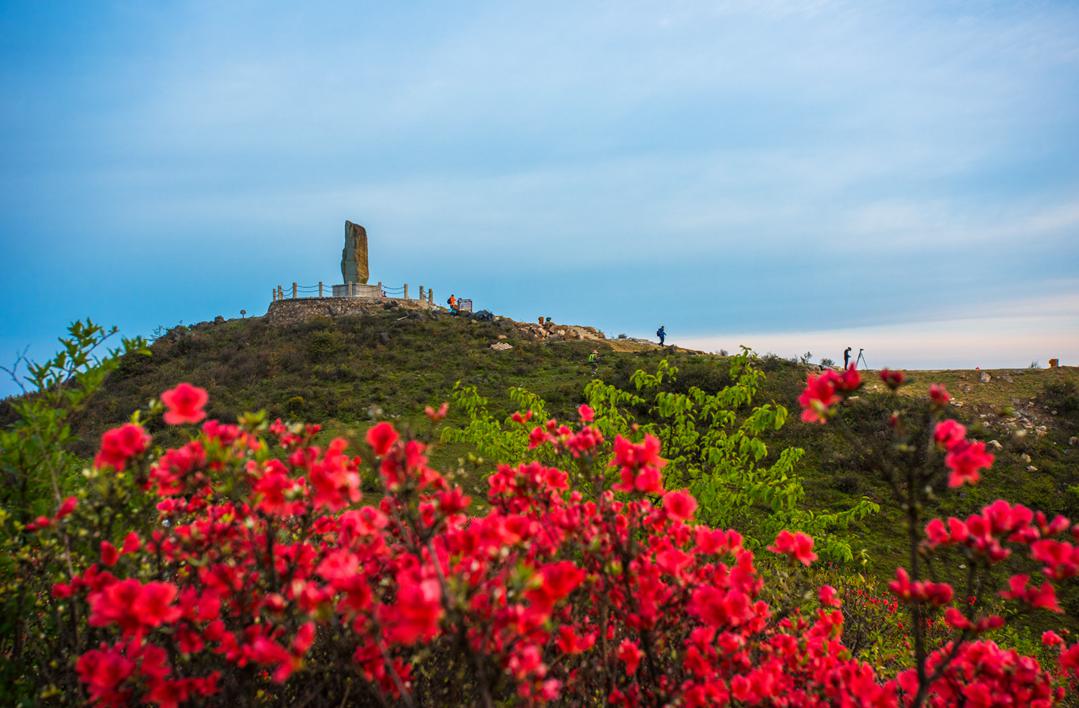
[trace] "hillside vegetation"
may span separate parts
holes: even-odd
[[[271,417],[324,422],[327,434],[361,431],[377,419],[391,419],[406,427],[421,417],[424,406],[448,400],[456,382],[475,385],[494,411],[514,412],[507,390],[518,385],[542,397],[555,417],[571,418],[592,375],[587,355],[594,348],[600,350],[597,378],[624,387],[637,369],[654,371],[664,357],[680,371],[670,389],[716,391],[729,383],[728,358],[628,340],[588,341],[538,341],[527,337],[510,320],[480,321],[434,312],[388,309],[362,316],[315,319],[291,326],[272,325],[263,317],[175,328],[154,342],[151,356],[127,356],[77,427],[80,454],[91,456],[101,432],[182,379],[211,391],[210,415],[226,417],[230,411],[266,409]],[[972,434],[990,443],[998,461],[981,485],[967,489],[944,513],[965,514],[1000,496],[1050,512],[1079,516],[1079,369],[1067,368],[990,371],[987,384],[978,371],[910,371],[914,384],[903,389],[909,394],[923,394],[929,382],[943,383],[954,394],[954,415],[972,428]],[[805,481],[807,506],[817,511],[841,509],[864,496],[878,502],[887,501],[888,489],[867,472],[866,452],[853,446],[839,426],[812,426],[794,416],[782,429],[768,436],[770,455],[792,445],[807,450],[797,468]],[[851,534],[867,552],[869,569],[890,572],[901,559],[893,541],[898,520],[884,512],[859,523]],[[774,402],[793,410],[810,367],[766,354],[757,362],[767,374],[760,402]],[[890,412],[874,373],[854,406],[864,409],[849,420],[883,420]],[[458,445],[445,445],[435,453],[435,462],[452,466],[469,451]],[[150,431],[166,443],[171,430],[152,427]],[[474,492],[483,489],[483,479],[468,480]],[[492,343],[510,343],[512,350],[493,350]],[[449,424],[464,423],[451,408]],[[875,434],[868,427],[854,431],[861,436]]]

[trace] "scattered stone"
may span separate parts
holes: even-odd
[[[217,315],[213,320],[215,324],[225,323],[225,318],[221,315]]]
[[[983,371],[980,375],[979,380],[983,384],[991,382],[992,377],[988,372]]]
[[[996,450],[1000,450],[1004,447],[1000,442],[994,439],[987,442],[987,446],[988,446]]]
[[[1030,455],[1026,453],[1023,453],[1020,457],[1020,458],[1023,462],[1028,464],[1031,463],[1032,459]]]
[[[1026,469],[1029,472],[1037,472],[1038,470],[1037,466],[1032,465],[1028,465]]]
[[[504,340],[508,338],[507,335],[503,334],[499,334],[498,336],[497,334],[497,339],[502,340]]]
[[[493,350],[500,351],[504,351],[513,349],[513,345],[503,341],[498,342],[494,343],[489,347]]]
[[[1079,437],[1075,436],[1073,436],[1069,438],[1069,445],[1076,446],[1074,445],[1079,445]]]
[[[1009,375],[1006,374],[1001,376],[1002,380],[1003,380],[1008,383],[1014,383],[1014,379]]]

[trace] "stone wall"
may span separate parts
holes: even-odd
[[[272,302],[265,316],[268,322],[275,325],[287,325],[318,317],[338,317],[367,314],[388,309],[435,310],[440,308],[419,300],[387,299],[375,300],[371,299],[340,297],[328,297],[324,298],[311,298],[283,299]]]

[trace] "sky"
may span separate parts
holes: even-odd
[[[345,219],[367,226],[373,281],[431,287],[441,302],[452,292],[501,315],[598,326],[609,335],[649,336],[663,323],[671,342],[713,351],[747,345],[761,351],[839,359],[844,346],[863,347],[869,364],[905,367],[1021,367],[1053,357],[1079,364],[1079,4],[1072,2],[827,1],[378,3],[351,2],[0,2],[0,363],[49,355],[68,321],[85,318],[147,336],[161,326],[264,313],[275,284],[337,282]]]

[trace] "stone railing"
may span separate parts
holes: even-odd
[[[321,281],[314,285],[301,285],[295,282],[287,289],[279,285],[272,290],[272,301],[276,302],[285,300],[308,299],[343,298],[372,300],[379,299],[411,300],[433,306],[434,302],[433,290],[420,285],[418,289],[418,298],[413,299],[409,297],[409,285],[406,283],[401,286],[386,286],[381,281],[376,284],[347,283],[328,287]]]

